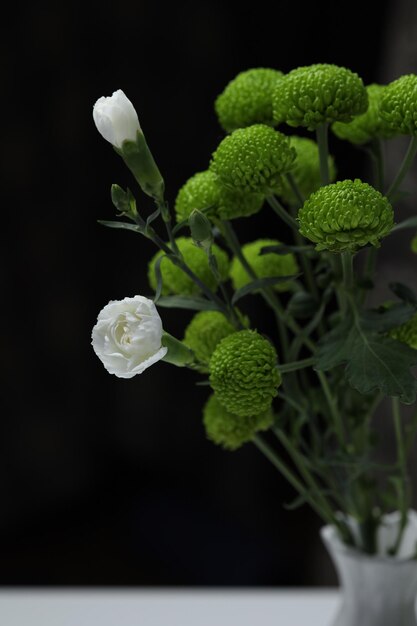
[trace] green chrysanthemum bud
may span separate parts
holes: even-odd
[[[211,207],[213,208],[206,213],[210,216],[213,215],[220,218],[228,220],[251,215],[258,212],[262,207],[264,200],[264,195],[256,193],[241,193],[237,191],[230,190],[220,183],[216,175],[211,171],[207,170],[196,174],[188,180],[180,190],[176,198],[175,207],[177,222],[187,219],[194,209],[202,210]]]
[[[386,124],[394,133],[414,135],[417,135],[417,75],[413,74],[408,74],[401,77],[386,86],[380,105],[380,115]]]
[[[274,119],[277,124],[285,122],[291,126],[303,126],[312,131],[324,123],[332,123],[336,121],[349,122],[353,116],[366,112],[368,104],[367,94],[362,79],[355,73],[346,68],[328,64],[316,64],[309,66],[296,68],[283,77],[276,85],[273,96],[273,105]]]
[[[296,151],[297,155],[294,168],[291,173],[303,197],[307,198],[321,186],[321,177],[318,145],[312,140],[307,138],[292,136],[290,139],[290,144]],[[288,204],[296,207],[299,203],[285,176],[282,180],[281,188],[278,195]],[[331,183],[336,177],[336,170],[333,157],[329,155],[328,159],[329,175]]]
[[[200,362],[208,364],[209,361],[218,343],[227,336],[235,332],[235,328],[220,311],[201,311],[196,313],[186,328],[183,343],[192,350]]]
[[[417,314],[416,314],[405,323],[394,329],[390,330],[390,336],[394,339],[406,344],[417,351]]]
[[[417,253],[417,233],[412,240],[411,243],[411,249],[416,255]]]
[[[282,72],[272,69],[259,68],[248,70],[240,73],[230,82],[216,100],[215,108],[220,124],[226,132],[231,132],[236,129],[249,126],[258,123],[273,125],[272,104],[272,94],[278,80],[283,76]]]
[[[295,150],[290,147],[288,137],[268,126],[261,124],[257,124],[249,127],[239,129],[223,139],[214,153],[210,168],[225,186],[243,192],[255,192],[267,195],[279,189],[281,175],[287,172],[292,168],[296,155]]]
[[[388,234],[393,226],[393,210],[387,198],[371,186],[357,179],[341,181],[321,188],[310,196],[298,213],[298,219],[300,226],[300,233],[317,244],[316,250],[328,250],[332,252],[353,251],[367,244],[379,246],[379,240]]]
[[[260,239],[243,245],[241,250],[243,255],[255,272],[258,278],[263,278],[277,276],[290,276],[299,272],[297,261],[292,253],[281,255],[273,253],[260,254],[261,249],[267,246],[280,245],[279,241],[271,239]],[[233,257],[229,273],[235,290],[239,289],[248,283],[252,281],[237,257]],[[291,289],[291,282],[285,282],[283,283],[278,283],[272,287],[281,293]]]
[[[212,394],[207,401],[203,410],[203,421],[206,431],[207,437],[215,443],[220,445],[229,450],[235,450],[252,439],[256,432],[266,430],[273,424],[273,415],[270,409],[258,414],[246,416],[238,416],[228,411],[218,400],[215,394]]]
[[[269,409],[273,399],[277,394],[276,388],[281,384],[281,375],[277,368],[277,354],[271,343],[256,331],[250,330],[243,330],[234,333],[221,340],[217,346],[210,360],[210,383],[220,403],[229,411],[240,416],[248,416],[258,414]]]
[[[176,265],[168,258],[164,258],[161,262],[160,267],[163,285],[162,290],[163,295],[171,294],[192,295],[196,295],[200,293],[199,287],[194,282],[181,268]],[[209,267],[207,256],[204,250],[196,246],[193,242],[191,238],[183,237],[178,237],[176,242],[185,262],[196,275],[202,281],[211,289],[216,289],[216,281]],[[213,243],[212,251],[216,258],[219,272],[223,281],[227,279],[230,265],[228,255],[218,246]],[[148,278],[150,286],[156,291],[157,283],[155,273],[155,265],[157,261],[165,252],[159,250],[153,257],[150,262],[148,268]]]
[[[332,125],[332,130],[337,137],[357,145],[364,144],[378,138],[385,139],[392,137],[395,133],[386,123],[380,115],[379,110],[381,101],[386,89],[384,85],[372,84],[366,87],[368,95],[369,105],[366,112],[354,118],[350,123],[336,122]]]

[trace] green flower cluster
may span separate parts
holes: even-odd
[[[208,365],[211,357],[218,343],[227,336],[235,332],[235,328],[220,311],[199,311],[192,319],[186,328],[183,341],[185,345],[193,351],[197,359],[202,363]]]
[[[395,329],[391,330],[390,335],[393,338],[401,342],[406,344],[417,351],[417,313],[412,318],[405,323]]]
[[[283,77],[276,85],[273,96],[273,111],[274,119],[277,124],[285,122],[291,126],[303,126],[313,131],[320,125],[337,121],[348,122],[355,116],[365,112],[368,105],[368,98],[362,79],[355,73],[348,69],[329,64],[317,64],[309,66],[296,68]]]
[[[207,213],[208,217],[215,216],[219,218],[228,220],[251,215],[258,212],[263,207],[264,195],[256,193],[242,193],[236,190],[232,190],[221,184],[217,176],[211,171],[207,170],[194,175],[185,183],[178,193],[175,204],[176,218],[178,222],[188,219],[191,212],[195,209],[203,210],[211,208]]]
[[[328,250],[332,252],[355,251],[360,247],[370,244],[378,246],[379,240],[388,234],[393,226],[393,210],[387,198],[371,186],[357,179],[341,181],[321,188],[310,196],[298,213],[301,234],[316,244],[317,250]]]
[[[270,408],[263,412],[255,415],[241,416],[236,415],[228,411],[219,401],[216,395],[212,394],[207,401],[203,410],[203,421],[206,431],[207,437],[215,443],[221,445],[225,448],[230,450],[234,450],[240,447],[245,443],[251,440],[257,431],[267,430],[272,425],[273,419],[273,415]]]
[[[243,192],[253,192],[267,195],[279,189],[281,176],[290,170],[296,157],[296,152],[290,146],[288,137],[266,125],[256,124],[245,128],[241,128],[224,138],[213,155],[210,168],[225,186]]]
[[[228,132],[258,123],[273,125],[272,102],[272,94],[275,86],[283,75],[281,71],[265,68],[255,68],[239,73],[226,87],[215,101],[215,109],[220,123],[224,130]]]
[[[230,412],[241,417],[256,415],[270,409],[273,399],[277,394],[276,388],[281,384],[281,375],[277,368],[277,354],[271,343],[256,331],[252,330],[243,330],[234,333],[222,339],[216,348],[210,360],[210,383],[220,403]]]
[[[405,134],[417,136],[417,75],[413,74],[408,74],[401,77],[387,85],[380,104],[380,114],[385,123],[394,133]]]
[[[299,270],[297,262],[293,254],[279,254],[273,253],[259,254],[262,248],[268,246],[280,245],[279,241],[272,239],[260,239],[243,245],[241,250],[243,255],[256,274],[258,278],[263,278],[275,276],[288,276],[297,274]],[[237,257],[233,257],[230,269],[230,275],[234,289],[237,290],[253,280],[248,275],[246,271]],[[273,288],[281,293],[290,290],[292,285],[290,281],[275,284]]]
[[[295,149],[297,154],[291,174],[303,198],[307,198],[321,186],[321,178],[319,154],[317,143],[309,138],[290,136],[290,145]],[[298,206],[299,202],[290,185],[287,179],[283,177],[278,195],[290,206]],[[331,183],[336,177],[336,172],[335,163],[333,158],[330,154],[328,158],[329,175]]]
[[[205,283],[210,289],[215,290],[217,286],[215,278],[209,266],[207,256],[204,250],[196,246],[191,238],[185,237],[180,237],[175,240],[179,250],[183,257],[185,262],[201,281]],[[179,267],[172,262],[170,258],[165,258],[160,262],[160,267],[162,279],[162,294],[198,295],[200,292],[198,285]],[[217,261],[218,268],[222,281],[228,278],[230,264],[229,259],[225,251],[215,244],[213,244],[212,251]],[[150,286],[156,291],[157,283],[155,273],[155,265],[159,258],[165,254],[161,249],[152,258],[148,266],[148,278]]]
[[[396,133],[387,124],[381,116],[379,111],[382,98],[386,90],[385,86],[377,84],[371,84],[366,87],[369,103],[368,110],[364,113],[355,117],[350,123],[336,122],[332,125],[332,130],[337,137],[344,140],[347,140],[353,144],[360,145],[367,143],[375,139],[386,139],[391,137]]]

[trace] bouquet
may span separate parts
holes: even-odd
[[[201,419],[209,440],[232,451],[249,442],[254,443],[298,492],[293,507],[307,504],[336,532],[341,543],[371,556],[379,551],[378,532],[387,514],[398,510],[399,522],[384,555],[399,555],[411,505],[411,484],[407,461],[417,430],[417,413],[406,419],[402,407],[416,402],[417,381],[412,368],[417,365],[417,295],[399,280],[391,285],[392,298],[371,309],[366,305],[378,266],[378,250],[386,237],[411,228],[410,245],[417,254],[417,217],[401,219],[402,183],[417,151],[417,75],[404,75],[388,85],[365,84],[352,70],[325,63],[294,69],[285,75],[276,69],[258,68],[241,72],[215,100],[215,111],[225,134],[204,171],[194,173],[178,192],[171,212],[165,194],[164,181],[142,131],[135,108],[121,90],[97,100],[93,112],[96,127],[127,165],[143,193],[153,200],[155,208],[146,215],[138,210],[134,192],[114,184],[110,192],[119,219],[100,222],[108,227],[129,230],[152,241],[157,249],[147,268],[151,293],[109,302],[100,313],[92,334],[93,349],[110,374],[129,379],[160,360],[195,371],[198,384],[208,386]],[[339,139],[366,151],[373,165],[373,180],[337,180],[337,165],[328,150],[328,130]],[[397,454],[390,464],[378,462],[379,444],[374,413],[385,397],[390,398],[392,424]],[[269,209],[275,212],[278,238],[271,232],[261,239],[240,243],[237,232],[239,222]],[[394,179],[385,181],[383,155],[391,137],[410,135],[410,145]],[[252,323],[244,304],[253,297],[273,311],[278,337],[273,340]],[[172,336],[163,326],[163,307],[187,309],[191,317],[182,338]]]

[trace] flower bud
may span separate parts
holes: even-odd
[[[222,339],[216,348],[210,360],[210,383],[221,405],[233,414],[243,417],[257,414],[268,410],[271,406],[273,398],[277,395],[276,389],[281,383],[281,375],[277,368],[277,354],[271,343],[256,331],[250,330],[243,330],[234,333]]]
[[[250,441],[257,432],[266,430],[273,424],[273,415],[270,408],[261,413],[242,417],[229,412],[219,401],[216,394],[212,394],[207,401],[203,410],[203,421],[208,439],[220,445],[226,449],[234,450],[240,447],[245,443]]]
[[[195,354],[197,359],[204,364],[208,363],[218,343],[225,337],[235,332],[235,329],[222,312],[216,311],[201,311],[196,313],[186,328],[183,341]]]
[[[236,129],[249,126],[258,123],[273,125],[272,102],[272,93],[277,82],[283,76],[282,72],[267,68],[255,68],[239,73],[226,87],[216,100],[215,108],[220,124],[226,132],[231,132]]]
[[[263,278],[277,276],[287,276],[295,274],[299,271],[298,265],[294,255],[291,253],[282,255],[273,253],[260,254],[262,248],[269,246],[276,246],[280,244],[279,240],[269,239],[260,239],[243,245],[241,250],[244,257],[255,272],[258,278]],[[234,257],[231,264],[230,275],[234,289],[239,289],[253,280],[248,274],[238,258]],[[291,281],[275,284],[273,288],[280,292],[290,291],[291,287]]]
[[[380,115],[388,127],[395,133],[417,136],[417,75],[413,74],[408,74],[401,77],[387,85],[380,104]]]
[[[192,238],[197,246],[206,250],[209,250],[214,240],[213,236],[211,223],[204,213],[195,208],[191,213],[189,219],[189,225]]]
[[[268,195],[279,189],[281,176],[292,169],[296,154],[295,150],[290,147],[288,137],[268,126],[261,124],[257,124],[245,128],[241,128],[224,138],[213,155],[210,168],[225,186],[241,192],[253,192]]]
[[[316,243],[316,250],[328,250],[332,252],[355,251],[359,248],[368,244],[378,247],[380,239],[387,235],[393,227],[393,210],[387,198],[371,186],[357,179],[340,181],[323,187],[310,196],[298,213],[301,234],[310,240]]]
[[[97,128],[101,135],[116,148],[121,149],[122,145],[125,140],[135,141],[137,133],[140,129],[137,113],[132,103],[126,96],[122,90],[117,90],[109,97],[100,97],[96,102],[93,109],[93,117]]]
[[[349,122],[354,116],[365,112],[368,105],[368,97],[362,79],[355,73],[346,68],[328,64],[317,64],[309,66],[296,68],[283,77],[276,85],[273,96],[274,119],[276,124],[284,122],[291,126],[304,126],[310,130],[314,130],[324,123],[332,123],[336,121]]]
[[[111,188],[111,195],[112,201],[114,205],[117,209],[121,215],[125,215],[134,218],[137,216],[136,202],[133,196],[128,189],[126,193],[119,185],[113,184]]]
[[[124,160],[144,192],[159,202],[163,202],[164,192],[164,182],[147,144],[143,133],[140,127],[136,111],[130,101],[121,90],[117,90],[111,97],[102,97],[98,99],[93,108],[93,117],[97,128],[102,136],[113,145],[115,149]]]

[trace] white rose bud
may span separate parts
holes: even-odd
[[[111,97],[102,97],[97,100],[93,109],[93,116],[95,124],[100,134],[116,148],[121,149],[122,145],[125,140],[136,141],[137,133],[140,129],[140,127],[137,113],[132,103],[126,96],[123,91],[119,89],[113,93]]]
[[[145,297],[138,295],[132,298],[125,298],[120,301],[110,301],[101,311],[92,332],[92,345],[95,352],[109,373],[113,374],[120,378],[129,378],[141,373],[151,365],[160,360],[166,355],[168,348],[161,345],[163,331],[161,319],[153,301]]]

